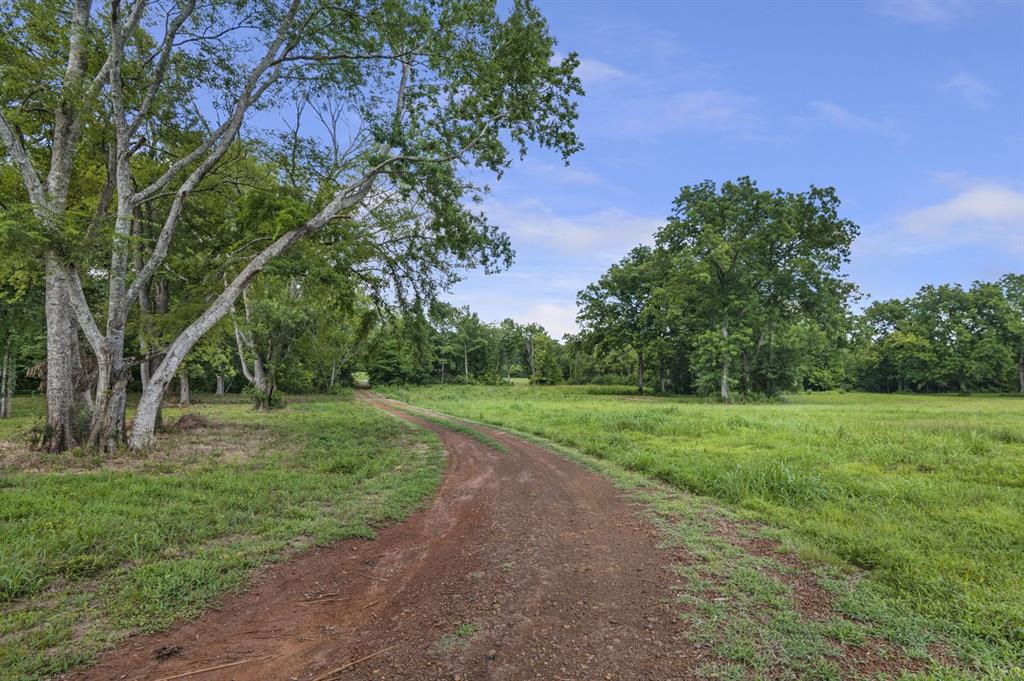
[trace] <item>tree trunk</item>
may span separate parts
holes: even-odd
[[[728,373],[729,365],[729,357],[727,349],[725,346],[728,338],[728,324],[723,324],[721,328],[721,334],[723,341],[723,345],[721,363],[720,390],[720,397],[722,401],[726,403],[730,402],[729,383],[729,377]]]
[[[75,403],[75,379],[72,360],[73,343],[71,334],[77,334],[69,307],[66,277],[54,253],[46,254],[45,305],[47,336],[47,363],[46,386],[47,421],[39,447],[45,451],[53,453],[62,452],[78,445],[73,427],[73,414]]]
[[[644,375],[645,371],[644,364],[644,352],[638,352],[638,392],[640,396],[644,396]]]
[[[329,388],[333,389],[336,380],[337,368],[337,360],[332,361],[332,365],[330,377]]]
[[[531,381],[536,380],[536,370],[534,354],[534,341],[532,332],[526,335],[525,342],[527,352],[527,356],[530,372]]]
[[[89,446],[105,452],[113,452],[124,443],[125,427],[125,415],[127,384],[130,377],[130,372],[122,368],[117,371],[111,373],[111,380],[101,396],[97,398],[89,436]]]
[[[152,309],[156,315],[166,315],[169,311],[169,301],[170,297],[169,284],[167,278],[155,278],[153,282]],[[163,431],[162,400],[168,397],[168,389],[170,385],[169,381],[161,387],[160,402],[158,402],[153,427]],[[164,353],[159,353],[146,359],[148,380],[143,386],[144,392],[152,380],[155,369],[163,361]]]
[[[254,361],[253,383],[259,394],[255,406],[256,410],[264,410],[269,409],[270,400],[273,390],[273,382],[269,380],[265,369],[262,355],[257,351]]]
[[[1018,354],[1018,367],[1019,389],[1019,394],[1024,394],[1024,350]]]
[[[237,350],[243,375],[257,391],[254,401],[254,409],[263,410],[268,408],[273,390],[273,382],[268,380],[265,372],[263,355],[257,348],[251,333],[242,330],[235,320],[233,324]],[[251,321],[251,314],[247,293],[243,290],[240,294],[243,300],[246,322]],[[250,352],[253,356],[253,364],[250,370],[247,358]]]
[[[147,336],[151,329],[152,323],[149,317],[152,313],[152,309],[148,284],[139,287],[137,298],[139,309],[138,342],[141,359],[139,366],[140,383],[144,387],[148,383],[150,375],[150,368],[149,348]],[[134,249],[134,267],[136,272],[142,271],[144,264],[140,243],[144,236],[143,229],[143,221],[136,218],[133,222],[133,236],[137,239],[137,244]],[[148,219],[152,221],[152,203],[147,203],[146,210]]]
[[[468,384],[469,381],[468,358],[468,348],[464,343],[464,371],[465,379]]]
[[[95,402],[88,440],[88,446],[107,452],[115,451],[124,442],[126,394],[130,368],[124,365],[123,357],[124,343],[123,329],[112,328],[97,355],[97,379],[95,397]]]
[[[190,386],[187,365],[183,363],[180,370],[179,377],[179,404],[185,406],[190,405],[191,401]]]
[[[216,379],[216,396],[221,397],[225,396],[225,383],[223,374],[217,374]],[[333,374],[332,376],[332,386],[333,384]]]
[[[10,418],[10,403],[12,390],[10,389],[12,382],[13,384],[10,352],[11,346],[11,337],[7,338],[2,363],[2,367],[0,367],[0,418]]]
[[[750,361],[747,353],[743,351],[741,358],[744,376],[742,390],[743,392],[748,394],[754,390],[751,374]]]

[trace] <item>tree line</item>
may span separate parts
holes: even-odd
[[[802,193],[762,190],[748,177],[717,186],[710,181],[682,188],[663,227],[654,236],[654,247],[638,246],[577,295],[580,332],[555,341],[537,324],[485,324],[467,308],[440,307],[432,316],[394,321],[376,337],[385,340],[364,359],[373,380],[391,382],[505,382],[513,376],[539,383],[635,383],[639,391],[714,395],[723,400],[774,395],[784,391],[844,389],[884,392],[1024,392],[1024,274],[1008,274],[995,281],[926,286],[910,298],[869,302],[841,272],[859,228],[839,214],[840,203],[834,189],[813,187]],[[400,340],[408,329],[416,329],[420,343]]]
[[[578,295],[582,344],[600,354],[628,346],[635,354],[638,389],[644,392],[646,374],[654,367],[660,391],[713,394],[728,402],[737,391],[744,395],[773,395],[787,390],[847,388],[874,391],[1024,391],[1024,274],[1008,274],[993,282],[975,282],[967,289],[955,284],[925,287],[909,299],[877,301],[855,314],[851,307],[863,300],[856,286],[840,273],[859,228],[839,215],[839,200],[832,188],[812,187],[803,193],[761,190],[749,177],[717,186],[709,181],[681,189],[666,223],[655,235],[655,247],[637,247]]]

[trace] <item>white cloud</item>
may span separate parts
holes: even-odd
[[[583,80],[584,84],[590,84],[617,79],[626,78],[627,74],[622,70],[612,65],[597,59],[589,58],[581,58],[579,67],[576,74]]]
[[[888,232],[862,244],[867,251],[897,253],[924,253],[950,250],[965,246],[983,246],[1003,252],[1009,251],[1024,257],[1024,191],[994,182],[976,182],[968,186],[963,186],[949,199],[904,213],[893,220],[895,227]]]
[[[582,80],[585,85],[627,78],[628,74],[624,71],[608,63],[595,58],[581,56],[579,65],[576,70],[576,75]],[[559,63],[565,58],[564,54],[555,52],[550,63],[555,64]]]
[[[959,71],[940,86],[940,90],[953,93],[959,96],[970,106],[977,109],[985,109],[989,108],[996,93],[994,89],[973,75],[965,71]]]
[[[522,321],[531,321],[541,324],[552,337],[557,339],[568,333],[576,333],[580,329],[576,323],[577,307],[573,304],[547,303],[537,303],[524,310]]]
[[[952,23],[967,7],[967,3],[962,0],[880,0],[869,4],[878,12],[884,15],[912,23],[923,25],[944,25]]]
[[[530,200],[512,204],[496,201],[485,202],[483,209],[491,221],[509,233],[514,243],[525,242],[536,244],[568,254],[619,259],[630,248],[641,242],[652,243],[654,232],[665,222],[661,218],[637,216],[617,208],[604,209],[580,215],[570,216],[557,214],[540,201]]]
[[[812,101],[810,105],[814,114],[810,120],[837,128],[858,131],[868,132],[896,139],[905,139],[906,135],[901,130],[895,121],[887,118],[875,119],[854,113],[835,103],[824,101]]]

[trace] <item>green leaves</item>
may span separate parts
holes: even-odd
[[[736,383],[745,392],[773,392],[796,387],[811,368],[801,369],[798,348],[808,334],[793,332],[802,325],[822,328],[835,348],[845,328],[846,305],[855,288],[838,272],[858,231],[855,224],[838,216],[839,201],[833,189],[812,187],[805,193],[760,190],[748,176],[718,187],[711,180],[681,188],[667,222],[655,235],[657,249],[637,248],[596,282],[579,293],[580,321],[590,344],[605,351],[626,346],[655,355],[662,372],[668,362],[676,390],[723,390]]]
[[[1009,274],[996,282],[974,282],[968,290],[956,285],[924,286],[913,298],[874,302],[857,321],[852,372],[858,386],[871,390],[960,391],[983,390],[1012,390],[1020,387],[1017,373],[1022,363],[1024,312],[1017,281],[1021,276]]]

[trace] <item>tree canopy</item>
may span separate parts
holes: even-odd
[[[317,0],[155,3],[142,0],[104,4],[4,2],[0,75],[0,140],[5,145],[4,172],[20,178],[16,205],[4,208],[3,227],[23,258],[45,273],[49,385],[46,448],[61,449],[83,441],[104,448],[116,447],[123,439],[125,389],[136,363],[149,365],[130,443],[139,448],[150,440],[164,389],[196,344],[227,315],[257,275],[301,241],[315,237],[333,265],[357,279],[366,296],[381,303],[423,307],[457,278],[460,268],[480,266],[491,272],[509,265],[513,254],[507,237],[474,206],[484,190],[471,179],[483,171],[497,177],[532,145],[551,148],[566,159],[582,146],[574,131],[576,96],[582,94],[574,53],[557,60],[545,20],[529,0],[518,0],[502,11],[482,0],[452,2],[368,0],[340,5]],[[220,272],[219,282],[198,276],[174,282],[194,307],[174,313],[182,325],[146,341],[142,359],[125,352],[132,317],[148,315],[149,298],[174,275],[171,264],[194,256],[193,272]],[[88,436],[73,431],[74,364],[57,358],[73,356],[79,328],[98,366]],[[284,135],[259,129],[256,115],[293,117],[297,123]],[[322,126],[310,136],[300,119],[311,112]]]

